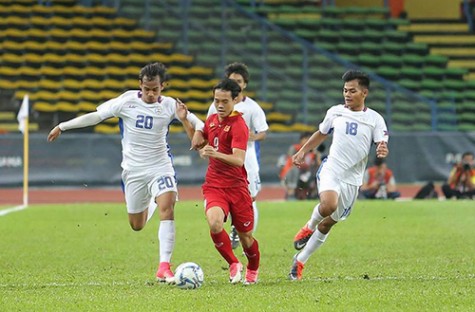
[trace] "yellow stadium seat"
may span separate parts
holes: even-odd
[[[93,79],[85,79],[80,84],[82,89],[95,90],[102,90],[103,88],[102,82],[101,80]]]
[[[79,110],[77,106],[73,103],[66,101],[60,101],[56,103],[56,107],[57,111],[64,112],[73,113],[77,113]]]
[[[285,125],[276,123],[273,123],[269,125],[269,130],[272,132],[291,132],[293,127]]]
[[[300,123],[295,123],[291,125],[292,131],[299,132],[313,132],[317,130],[318,129],[314,126],[312,126]]]
[[[91,112],[96,111],[97,106],[94,102],[86,101],[80,101],[77,105],[78,109],[81,111],[87,112]]]
[[[94,132],[98,133],[107,134],[113,134],[121,132],[118,125],[110,126],[103,123],[94,127]]]
[[[42,90],[55,91],[59,89],[60,85],[60,84],[58,81],[54,80],[44,79],[40,79],[38,82],[38,88],[40,88]]]
[[[9,80],[10,79],[0,79],[0,89],[11,89],[9,90],[16,89],[17,87],[17,82]]]

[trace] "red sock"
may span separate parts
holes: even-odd
[[[260,256],[258,241],[254,239],[254,243],[248,248],[243,248],[243,250],[245,254],[248,259],[248,263],[247,268],[251,270],[256,270],[259,268]]]
[[[225,260],[230,264],[234,263],[239,262],[239,261],[233,252],[231,243],[228,234],[225,230],[223,230],[219,233],[215,234],[210,232],[211,237],[214,243],[215,247]]]

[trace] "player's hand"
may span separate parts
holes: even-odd
[[[180,99],[176,99],[176,113],[181,122],[182,121],[186,119],[188,112],[188,110],[186,106]]]
[[[300,168],[304,161],[304,153],[298,152],[292,156],[292,162],[296,167]]]
[[[190,150],[198,150],[202,148],[206,143],[202,132],[200,131],[195,131],[192,139],[191,144]]]
[[[216,154],[216,149],[208,144],[207,144],[200,150],[200,154],[202,157],[203,158],[214,157]]]
[[[389,151],[387,145],[388,144],[384,141],[380,141],[382,142],[379,142],[376,148],[376,156],[379,158],[386,158],[389,153]]]
[[[51,142],[55,140],[60,136],[61,132],[59,126],[57,126],[53,128],[48,135],[47,140],[49,142]]]

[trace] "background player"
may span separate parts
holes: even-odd
[[[235,104],[239,102],[240,87],[235,81],[226,78],[215,86],[213,90],[214,98],[214,103],[217,113],[210,116],[206,120],[203,132],[203,138],[209,143],[200,150],[200,155],[205,158],[210,158],[205,180],[202,188],[205,200],[206,216],[210,230],[210,234],[216,248],[229,265],[231,283],[237,283],[241,281],[242,265],[233,252],[230,240],[224,228],[224,224],[229,214],[238,234],[245,254],[248,260],[244,283],[253,284],[257,282],[260,257],[258,243],[253,236],[254,218],[252,206],[252,200],[248,188],[247,176],[244,164],[249,132],[241,113],[234,111]]]
[[[256,198],[261,188],[261,183],[259,173],[258,150],[257,142],[264,140],[266,138],[269,127],[266,121],[265,113],[258,103],[249,97],[244,95],[244,91],[250,79],[250,75],[246,64],[234,62],[225,67],[225,77],[233,80],[241,87],[241,91],[238,96],[238,102],[234,107],[235,110],[241,113],[249,130],[249,137],[245,159],[245,166],[247,173],[247,177],[249,184],[249,189],[253,201],[254,219],[254,226],[253,231],[256,231],[258,220],[258,211],[256,202]],[[232,225],[230,236],[233,250],[239,246],[239,237],[234,227]],[[208,117],[217,112],[215,105],[211,104],[208,111]]]
[[[320,202],[314,209],[310,219],[304,227],[299,231],[294,239],[294,245],[297,250],[304,249],[295,255],[289,275],[290,280],[301,280],[304,265],[312,254],[324,243],[330,230],[338,221],[345,220],[349,215],[358,195],[358,189],[362,182],[371,146],[373,142],[377,144],[376,153],[377,157],[386,157],[389,152],[387,147],[388,137],[387,127],[383,118],[379,113],[366,107],[365,102],[370,82],[367,75],[359,71],[350,70],[345,73],[342,78],[344,82],[343,93],[346,105],[337,105],[330,108],[318,129],[293,157],[293,162],[297,167],[302,163],[305,153],[315,148],[323,142],[329,134],[333,132],[333,138],[328,157],[324,160],[317,173],[317,181],[320,198]]]
[[[156,276],[157,280],[161,282],[174,283],[173,274],[170,268],[170,261],[175,241],[174,207],[177,195],[177,183],[169,149],[169,145],[166,141],[170,122],[175,118],[181,121],[189,137],[193,138],[194,128],[202,128],[203,124],[197,117],[187,111],[186,106],[180,101],[160,95],[166,78],[166,67],[160,63],[152,63],[142,68],[139,75],[140,90],[133,90],[127,91],[118,97],[110,100],[99,106],[96,111],[59,124],[48,134],[48,141],[55,141],[63,131],[95,125],[106,119],[113,117],[119,117],[122,131],[122,149],[123,159],[121,165],[123,169],[122,177],[130,227],[136,231],[140,231],[151,217],[158,204],[160,216],[160,224],[158,232],[160,261]]]

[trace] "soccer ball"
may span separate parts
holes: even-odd
[[[181,263],[176,269],[175,272],[175,283],[178,288],[183,289],[195,289],[201,287],[204,281],[204,275],[203,271],[199,265],[195,263],[191,262]]]

